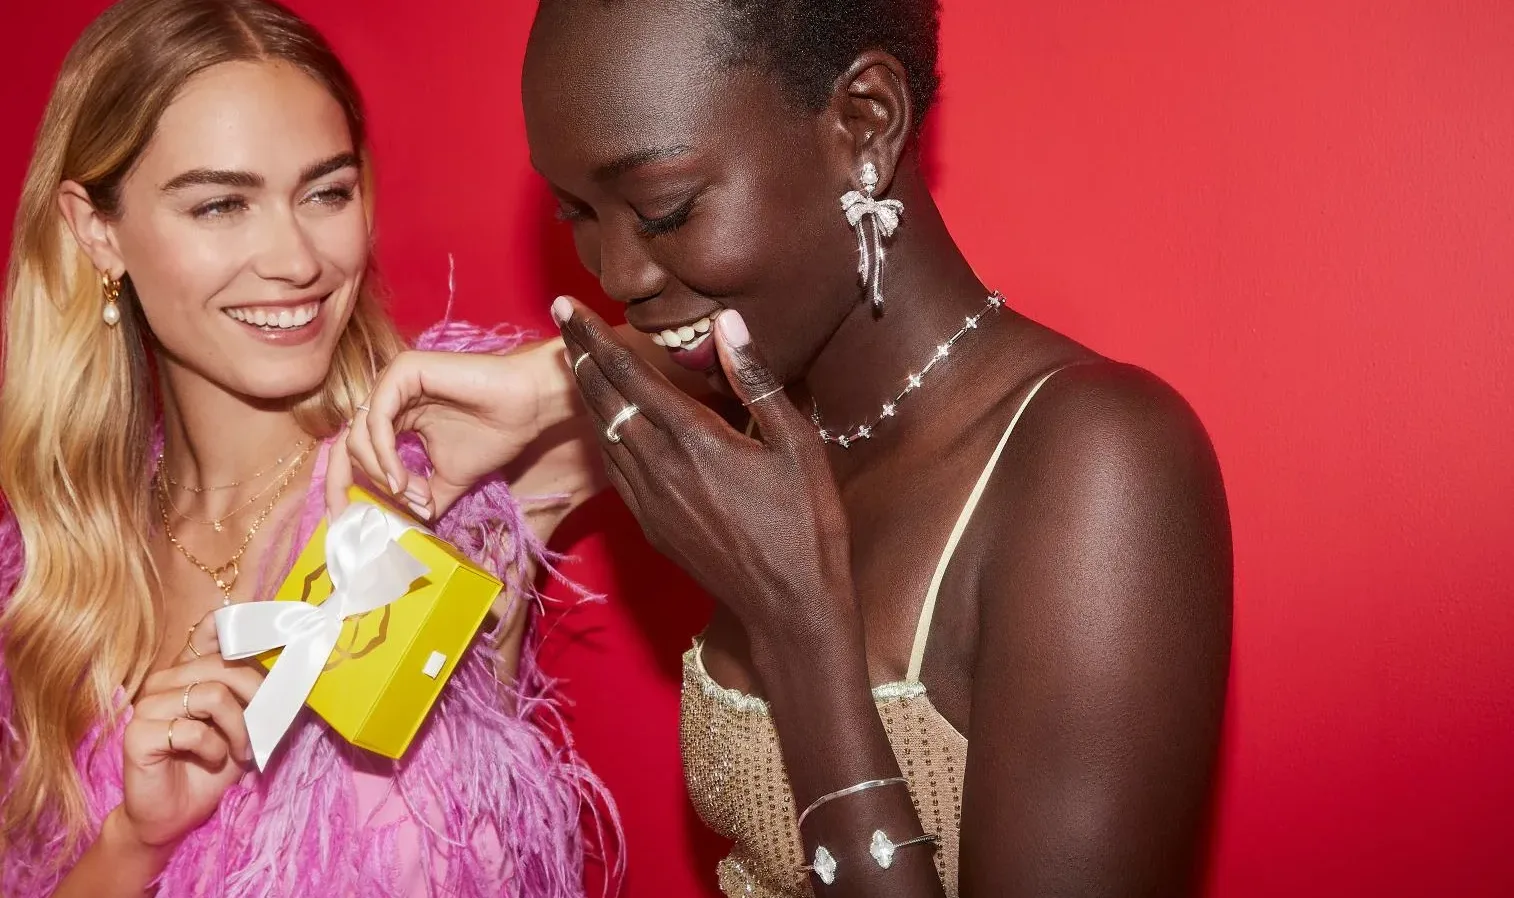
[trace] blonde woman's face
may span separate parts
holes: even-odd
[[[207,70],[190,81],[162,117],[151,143],[123,184],[119,217],[110,225],[114,242],[153,332],[162,347],[171,380],[199,379],[254,400],[282,400],[318,389],[328,373],[337,339],[349,320],[368,259],[370,236],[361,190],[359,160],[341,107],[319,83],[295,68],[281,63],[229,63]]]

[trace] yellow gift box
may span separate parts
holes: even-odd
[[[454,546],[422,530],[412,528],[396,539],[399,545],[431,570],[399,599],[376,610],[344,620],[339,641],[305,702],[343,737],[355,745],[393,759],[401,758],[502,590],[502,582],[464,557]],[[329,521],[322,520],[273,599],[321,605],[333,592],[333,584],[327,571],[326,534]],[[400,513],[365,490],[354,486],[348,493],[351,501],[372,503],[393,514]],[[271,670],[283,649],[259,654],[259,660]]]

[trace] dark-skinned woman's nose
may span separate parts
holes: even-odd
[[[601,225],[597,272],[601,287],[607,295],[618,302],[629,303],[659,295],[666,281],[666,274],[649,253],[645,238],[636,233],[634,228]]]

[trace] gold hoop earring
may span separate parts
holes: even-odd
[[[121,281],[113,278],[107,273],[102,272],[100,276],[105,303],[102,314],[103,320],[108,326],[113,327],[120,323],[121,313],[118,303],[121,291]]]

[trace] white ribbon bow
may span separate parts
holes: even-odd
[[[285,648],[244,713],[257,767],[263,770],[312,689],[338,643],[345,619],[384,607],[409,593],[411,584],[431,570],[396,542],[413,525],[370,503],[355,502],[328,527],[325,544],[327,571],[333,586],[332,594],[320,605],[289,601],[255,602],[224,607],[215,612],[216,631],[224,659],[244,659],[280,647]]]
[[[859,276],[864,287],[871,287],[873,305],[880,308],[883,303],[881,280],[884,251],[881,240],[893,235],[899,226],[904,209],[902,201],[892,199],[878,200],[869,194],[853,190],[842,195],[841,203],[848,222],[857,233],[859,249]],[[874,225],[870,236],[862,225],[863,219],[871,217]]]

